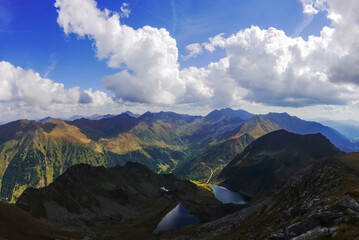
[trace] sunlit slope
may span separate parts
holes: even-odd
[[[105,164],[104,155],[98,151],[98,146],[90,140],[76,128],[67,124],[60,120],[57,120],[50,123],[41,123],[23,120],[4,125],[0,127],[0,133],[3,138],[0,144],[0,157],[1,175],[2,179],[1,184],[1,197],[8,201],[18,197],[28,186],[39,187],[48,185],[68,167],[80,162],[96,165],[101,165]],[[9,137],[7,142],[3,136]]]
[[[122,165],[129,161],[139,162],[149,167],[154,171],[168,171],[175,166],[187,151],[187,147],[181,142],[177,128],[184,124],[177,121],[171,122],[163,120],[148,121],[144,119],[138,120],[125,114],[115,117],[110,121],[86,121],[85,127],[81,125],[77,127],[74,123],[55,119],[45,123],[23,120],[0,126],[0,162],[1,196],[4,201],[14,201],[28,187],[43,187],[52,182],[70,166],[80,163],[85,163],[95,166],[103,166],[110,167],[118,164]]]
[[[255,116],[243,122],[239,121],[237,123],[241,123],[238,127],[221,134],[212,139],[212,143],[207,147],[203,148],[199,153],[190,158],[186,161],[181,162],[174,172],[181,177],[207,182],[211,174],[211,169],[212,169],[214,177],[234,158],[236,154],[240,154],[248,145],[256,139],[266,134],[279,129],[279,126],[269,120],[259,116]]]

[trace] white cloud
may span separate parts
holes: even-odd
[[[84,94],[85,92],[91,99],[91,103],[90,101],[87,105],[91,107],[102,107],[108,105],[113,105],[114,103],[111,97],[110,97],[105,93],[101,91],[97,90],[93,92],[91,88],[87,90],[84,90]]]
[[[206,68],[198,68],[192,67],[181,70],[181,78],[183,78],[186,83],[186,94],[180,100],[181,103],[192,103],[192,105],[208,105],[214,107],[235,106],[243,103],[242,96],[245,95],[246,90],[240,87],[228,73],[229,63],[228,58],[224,58],[217,62],[209,64]]]
[[[129,16],[131,12],[132,11],[128,8],[129,6],[129,4],[127,3],[123,3],[121,7],[120,6],[121,12],[121,17],[128,18],[129,18]]]
[[[146,26],[136,30],[128,26],[120,24],[120,19],[119,15],[106,9],[102,11],[98,9],[95,1],[91,0],[57,0],[55,5],[58,9],[58,22],[66,34],[74,33],[81,37],[87,37],[94,40],[94,44],[97,52],[97,56],[100,60],[107,59],[108,66],[114,68],[126,68],[123,71],[103,79],[104,86],[115,94],[117,98],[136,102],[159,103],[171,104],[176,102],[177,96],[183,93],[185,87],[179,76],[178,52],[175,39],[173,39],[165,29],[159,29]]]
[[[223,45],[223,38],[224,40],[223,36],[224,34],[222,33],[220,34],[219,34],[214,37],[209,38],[209,42],[205,43],[203,43],[204,48],[208,51],[211,52],[213,52],[214,51],[216,46],[221,46],[222,43]]]
[[[99,91],[92,91],[92,89],[82,91],[77,87],[66,89],[63,84],[54,82],[50,79],[41,77],[40,74],[32,70],[27,70],[20,67],[17,67],[6,61],[0,61],[0,107],[1,111],[0,115],[1,119],[10,118],[17,116],[36,118],[37,115],[64,114],[68,112],[73,113],[77,111],[82,111],[82,109],[89,109],[92,111],[104,106],[113,105],[113,100],[103,92]]]
[[[324,11],[327,10],[328,6],[327,5],[327,0],[300,0],[303,6],[303,13],[307,15],[314,15],[320,12],[320,11]]]
[[[221,106],[231,106],[240,104],[259,103],[272,106],[299,107],[315,105],[346,105],[358,100],[359,70],[359,44],[357,40],[359,36],[359,1],[349,0],[344,4],[337,0],[301,0],[304,14],[310,19],[320,11],[326,11],[328,17],[333,23],[328,27],[324,27],[319,36],[309,36],[307,40],[297,37],[288,37],[285,32],[274,28],[264,29],[253,26],[225,38],[223,34],[210,38],[209,42],[201,44],[197,43],[186,46],[190,54],[183,58],[187,59],[201,53],[202,47],[211,53],[217,48],[223,48],[228,56],[203,68],[190,67],[179,71],[177,43],[165,29],[159,29],[145,26],[136,30],[120,22],[120,13],[115,13],[108,10],[99,10],[94,0],[57,0],[55,4],[59,12],[58,22],[66,34],[73,33],[80,37],[87,37],[94,41],[97,57],[101,60],[107,60],[107,65],[112,68],[118,68],[120,72],[103,78],[104,87],[113,92],[118,100],[144,103],[167,104],[179,103],[183,104]],[[297,34],[305,27],[306,21],[303,26],[298,29]]]
[[[37,105],[45,109],[50,103],[69,103],[76,102],[79,98],[79,89],[77,88],[65,89],[63,84],[57,83],[47,78],[43,78],[37,73],[31,70],[25,70],[19,67],[14,67],[11,63],[3,61],[0,64],[0,102],[23,102],[29,105]]]
[[[271,105],[288,106],[301,106],[321,104],[345,104],[350,100],[349,97],[352,92],[348,86],[330,82],[326,68],[332,59],[328,56],[333,54],[332,50],[328,48],[328,38],[333,34],[333,30],[328,28],[324,28],[320,37],[311,36],[307,42],[300,38],[290,38],[282,31],[271,28],[267,30],[263,30],[257,27],[251,27],[227,38],[215,44],[225,49],[229,60],[228,74],[234,79],[238,85],[248,90],[247,95],[243,96],[247,100]]]
[[[185,60],[189,59],[193,57],[195,57],[199,54],[202,53],[202,48],[201,44],[197,43],[192,44],[188,45],[186,47],[187,52],[188,52],[190,53],[186,56],[183,56],[184,61]]]
[[[216,47],[223,48],[226,52],[229,65],[227,73],[235,81],[236,85],[247,90],[246,94],[242,97],[246,100],[273,106],[291,106],[298,107],[323,104],[345,105],[359,99],[358,93],[359,77],[359,44],[357,40],[359,36],[359,1],[347,1],[345,5],[338,1],[332,0],[303,1],[303,6],[310,5],[318,11],[328,11],[328,16],[332,21],[331,27],[324,27],[319,37],[311,36],[306,41],[301,38],[293,38],[288,36],[282,31],[272,28],[265,30],[255,26],[241,31],[227,38],[221,34],[209,39],[209,43],[204,43],[205,48],[212,53]]]

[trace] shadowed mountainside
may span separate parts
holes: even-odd
[[[83,235],[78,233],[70,232],[61,230],[54,226],[44,223],[33,217],[24,211],[17,207],[6,203],[0,202],[0,239],[23,240],[33,240],[37,239],[40,240],[57,239],[61,240],[70,239],[83,239]]]
[[[131,239],[134,233],[141,234],[146,239],[153,237],[152,232],[163,217],[178,204],[182,203],[186,208],[202,222],[214,220],[237,209],[233,206],[225,206],[215,199],[212,193],[186,180],[179,180],[173,175],[164,175],[156,174],[146,167],[137,163],[128,163],[124,165],[111,168],[95,167],[83,164],[72,166],[52,184],[45,188],[36,189],[32,188],[27,189],[17,201],[16,205],[39,219],[67,230],[80,232],[91,238],[100,239],[109,239],[121,236],[121,239]]]
[[[285,183],[289,177],[300,169],[304,168],[314,162],[315,160],[331,156],[340,152],[330,141],[320,134],[308,135],[299,135],[288,132],[284,130],[279,130],[270,133],[258,139],[249,145],[241,154],[237,156],[223,169],[218,178],[224,186],[252,197],[262,193],[271,187],[274,183],[278,184]]]

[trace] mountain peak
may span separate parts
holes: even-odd
[[[254,116],[254,115],[244,110],[238,109],[240,110],[234,110],[230,108],[224,108],[222,109],[216,109],[209,113],[205,118],[208,119],[218,119],[224,117],[239,118],[242,120],[247,120]]]
[[[255,141],[246,148],[243,154],[246,152],[252,151],[257,152],[262,150],[281,151],[286,150],[293,147],[300,149],[304,152],[309,152],[316,155],[331,155],[340,152],[326,137],[319,133],[314,134],[302,135],[297,134],[281,129],[267,134]]]
[[[126,114],[132,117],[137,117],[135,118],[139,117],[139,114],[134,113],[130,111],[126,111],[122,113],[125,114]],[[105,117],[108,115],[104,115]]]
[[[320,134],[299,135],[283,130],[277,130],[261,137],[253,142],[239,155],[232,160],[221,172],[219,178],[222,179],[224,185],[252,197],[260,194],[271,188],[273,184],[281,179],[285,182],[293,173],[302,169],[313,163],[315,160],[334,155],[340,152],[327,138]]]

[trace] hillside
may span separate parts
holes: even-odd
[[[41,187],[46,186],[59,176],[70,166],[80,163],[86,163],[95,166],[103,166],[110,167],[118,164],[122,165],[129,161],[141,162],[155,171],[165,171],[175,165],[184,154],[185,146],[173,131],[177,127],[161,120],[148,125],[143,122],[139,123],[136,119],[126,115],[96,121],[83,119],[72,122],[67,122],[60,120],[52,119],[48,122],[43,123],[34,121],[21,120],[0,126],[0,160],[1,198],[6,201],[15,201],[27,187]]]
[[[206,119],[210,119],[209,122],[205,122],[202,127],[197,131],[201,132],[205,129],[213,129],[209,133],[210,138],[207,137],[209,144],[201,148],[193,154],[183,161],[179,163],[174,172],[178,176],[183,178],[192,179],[205,182],[209,179],[211,171],[213,171],[215,177],[225,165],[233,159],[236,154],[240,153],[254,140],[272,131],[280,129],[277,125],[266,119],[259,116],[254,116],[242,111],[230,111],[228,108],[221,111],[214,111],[204,118]],[[206,127],[206,125],[211,125],[211,123],[214,125]],[[235,119],[229,118],[231,115]],[[228,127],[227,122],[231,122]],[[219,120],[219,122],[213,120],[215,119]],[[196,146],[198,142],[193,144]]]
[[[197,180],[202,182],[206,182],[209,178],[210,169],[214,170],[214,174],[212,177],[216,176],[224,166],[233,159],[235,155],[242,152],[246,146],[254,140],[252,136],[248,134],[244,134],[239,137],[234,137],[231,139],[212,145],[207,148],[203,150],[197,155],[191,159],[180,163],[174,171],[174,173],[182,178]]]
[[[254,197],[247,206],[235,213],[208,223],[168,232],[162,235],[162,239],[207,239],[211,240],[228,239],[274,239],[278,240],[295,239],[311,239],[315,240],[330,239],[340,240],[345,239],[357,239],[359,232],[357,227],[359,223],[359,195],[357,187],[359,183],[359,153],[346,154],[341,152],[325,157],[324,149],[336,152],[323,136],[317,135],[299,136],[280,131],[268,135],[276,136],[277,141],[266,142],[265,139],[259,139],[252,143],[254,147],[248,146],[248,154],[252,156],[251,161],[272,163],[273,156],[268,157],[269,150],[273,148],[272,153],[276,156],[280,156],[279,150],[286,154],[291,153],[294,160],[298,155],[291,150],[307,148],[312,149],[302,154],[303,158],[299,158],[304,165],[294,163],[295,171],[293,171],[293,165],[289,166],[283,165],[277,169],[280,177],[275,179],[272,185],[267,185],[266,190],[259,188],[257,192],[266,191],[261,194],[253,194]],[[319,149],[308,146],[312,141],[316,142],[320,139],[324,140]],[[252,178],[242,180],[247,184],[253,184]],[[256,143],[267,144],[263,148],[256,146]],[[230,186],[234,187],[242,182],[238,181]],[[309,143],[303,142],[300,138],[309,140]],[[292,144],[285,144],[289,139]],[[281,176],[286,177],[284,182]],[[267,176],[265,173],[259,176]],[[241,189],[242,184],[237,187]],[[310,156],[315,157],[310,160]],[[289,157],[289,162],[293,163]]]
[[[228,206],[224,206],[208,191],[198,187],[190,182],[177,180],[174,175],[163,175],[157,174],[141,164],[133,163],[111,168],[93,167],[83,164],[72,166],[52,184],[45,188],[36,189],[32,188],[27,189],[17,201],[16,205],[42,221],[55,225],[63,229],[80,232],[88,237],[98,239],[115,239],[120,236],[124,239],[132,239],[139,235],[143,239],[148,239],[154,237],[152,232],[163,217],[168,212],[180,203],[202,222],[216,219],[235,209]]]
[[[330,156],[340,152],[333,144],[323,136],[319,134],[311,135],[299,135],[288,132],[284,130],[279,130],[270,133],[258,139],[252,143],[239,155],[232,160],[222,171],[218,177],[221,184],[233,190],[246,194],[247,196],[254,197],[273,187],[274,183],[278,184],[285,183],[289,177],[300,169],[304,168],[314,162],[315,160]]]
[[[24,211],[17,207],[6,203],[0,202],[0,239],[23,240],[33,240],[37,239],[40,240],[57,239],[61,240],[70,239],[84,239],[82,234],[66,231],[61,230],[54,226],[44,223],[33,217]]]

